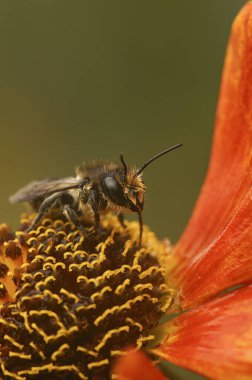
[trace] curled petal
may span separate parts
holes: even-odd
[[[252,287],[248,286],[237,290],[224,296],[208,302],[203,305],[183,314],[167,323],[163,327],[167,333],[167,337],[158,348],[153,350],[155,354],[178,365],[189,369],[204,375],[212,379],[222,379],[243,380],[252,378]]]
[[[138,351],[134,350],[130,350],[126,355],[121,357],[118,361],[115,367],[114,373],[116,374],[116,379],[121,380],[137,380],[141,379],[148,380],[164,380],[169,379],[163,375],[153,364],[147,357],[143,352]]]
[[[252,271],[247,269],[252,267],[252,257],[251,253],[252,237],[248,227],[251,220],[252,199],[251,195],[252,175],[252,3],[248,2],[243,8],[233,24],[232,31],[227,51],[217,112],[216,126],[210,164],[207,176],[197,203],[188,225],[181,239],[175,248],[175,256],[177,260],[177,265],[172,275],[172,282],[180,288],[185,299],[183,306],[188,307],[200,303],[229,286],[246,282],[252,281]],[[204,277],[207,272],[209,277],[203,281],[198,281],[198,276]],[[188,283],[192,281],[194,285]],[[194,294],[190,294],[191,289]]]

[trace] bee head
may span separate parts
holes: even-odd
[[[144,194],[145,188],[141,176],[137,177],[134,177],[135,171],[130,171],[127,175],[122,177],[118,175],[109,175],[104,178],[104,185],[105,191],[110,201],[112,201],[116,206],[120,206],[124,208],[138,213],[142,211],[144,203]]]
[[[140,168],[136,169],[132,169],[132,167],[129,171],[122,154],[120,156],[123,171],[122,169],[120,176],[118,173],[114,175],[110,174],[105,177],[103,183],[105,192],[110,200],[117,206],[120,206],[137,213],[140,214],[143,209],[144,204],[144,200],[145,186],[142,177],[142,173],[147,166],[158,158],[167,153],[181,146],[183,144],[178,144],[161,152],[150,159],[143,164]]]

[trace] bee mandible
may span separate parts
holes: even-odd
[[[100,214],[109,211],[115,212],[118,216],[120,222],[124,227],[124,213],[128,211],[134,212],[138,214],[139,226],[139,246],[141,246],[143,226],[142,213],[144,205],[145,186],[142,178],[142,174],[146,167],[158,158],[175,149],[179,148],[183,144],[177,144],[157,154],[147,161],[139,168],[128,167],[121,153],[120,158],[121,164],[105,161],[89,163],[84,163],[76,168],[76,176],[57,179],[47,179],[40,181],[34,181],[22,188],[9,199],[11,203],[29,202],[37,214],[27,231],[30,231],[38,226],[43,217],[53,208],[59,208],[63,213],[81,232],[85,233],[80,217],[92,213],[94,218],[94,227],[98,228],[100,221]]]

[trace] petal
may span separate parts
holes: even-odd
[[[137,380],[141,379],[150,380],[164,380],[168,378],[163,375],[153,364],[142,351],[130,350],[126,355],[121,357],[116,364],[114,371],[117,376],[116,379],[123,380]]]
[[[177,260],[177,267],[171,275],[173,284],[182,289],[182,294],[186,299],[182,305],[187,307],[194,305],[210,297],[224,289],[228,286],[252,280],[252,271],[247,269],[246,265],[252,266],[252,235],[248,230],[251,215],[252,153],[252,3],[248,2],[243,8],[234,22],[227,51],[217,112],[216,126],[210,164],[205,182],[190,221],[181,239],[175,248],[175,256]],[[194,287],[194,301],[189,293],[188,287]],[[204,277],[204,281],[198,281],[198,277]],[[193,284],[189,284],[192,280]]]
[[[184,367],[204,375],[212,379],[222,379],[243,380],[252,378],[252,287],[248,286],[237,290],[222,297],[214,299],[203,305],[183,314],[162,326],[167,331],[167,336],[158,348],[154,349],[153,352],[162,358],[180,366]]]
[[[236,284],[247,283],[251,282],[252,276],[252,230],[251,226],[252,216],[252,191],[251,189],[241,203],[240,207],[220,236],[205,250],[199,252],[184,270],[180,278],[182,290],[180,303],[186,308],[199,304],[218,293],[222,290]]]

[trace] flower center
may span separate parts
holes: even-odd
[[[0,350],[2,375],[20,379],[109,379],[111,361],[117,356],[123,354],[123,349],[129,345],[134,345],[139,349],[145,346],[155,338],[151,333],[162,315],[169,307],[172,302],[172,295],[165,283],[163,261],[165,255],[163,244],[157,241],[154,235],[145,228],[143,244],[142,248],[138,249],[138,223],[128,223],[126,228],[122,227],[115,217],[109,216],[103,220],[99,232],[87,227],[87,232],[84,237],[70,222],[57,219],[45,219],[37,229],[28,233],[19,231],[15,239],[4,242],[2,255],[17,263],[13,278],[16,288],[13,301],[2,305],[0,319]],[[3,281],[0,296],[6,300],[12,296],[10,288]],[[6,280],[8,266],[3,263],[0,266],[0,276]],[[26,228],[30,221],[26,218],[22,222],[21,231]]]

